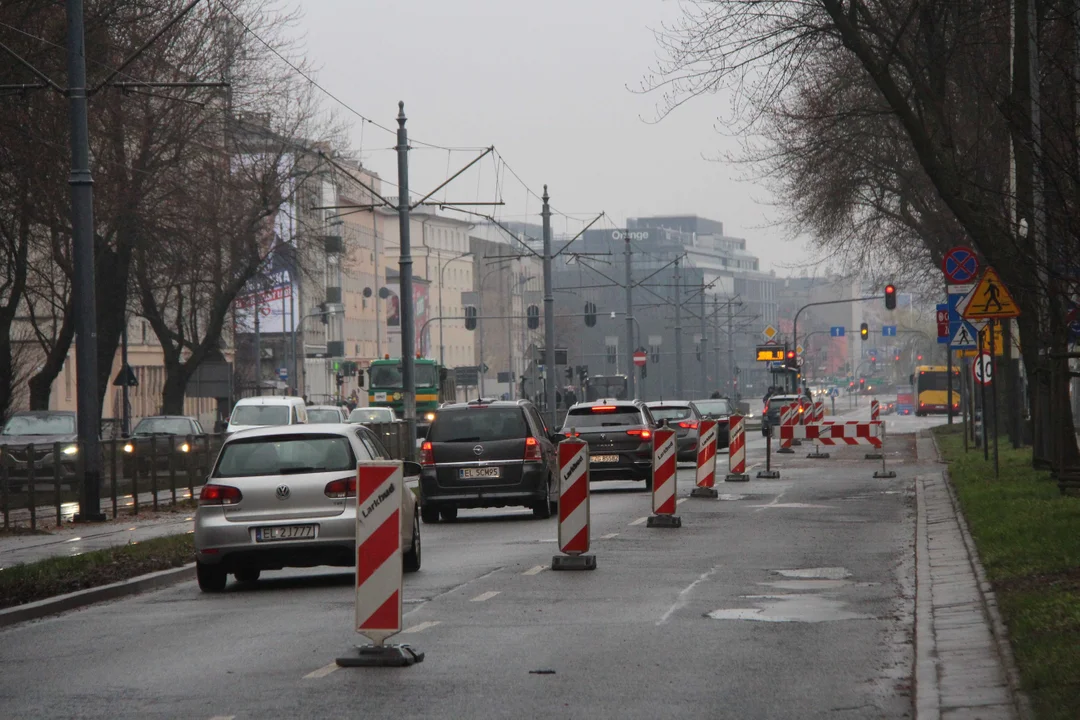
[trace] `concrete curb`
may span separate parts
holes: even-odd
[[[79,591],[18,606],[0,611],[0,628],[84,607],[101,602],[130,596],[184,582],[195,578],[195,564],[191,563],[178,568],[173,568],[144,575],[120,582]]]
[[[954,488],[947,466],[943,469],[944,483],[954,511],[969,560],[974,572],[984,612],[987,616],[998,653],[1004,667],[1006,678],[1015,708],[1021,720],[1032,720],[1035,716],[1028,696],[1022,691],[1020,676],[1008,637],[1007,629],[999,611],[996,596],[987,577]],[[929,433],[938,461],[942,462],[940,449],[933,431]]]
[[[916,555],[915,642],[915,702],[916,718],[924,720],[937,720],[940,716],[940,688],[938,662],[932,624],[933,613],[932,602],[928,589],[931,584],[931,573],[926,525],[926,511],[922,478],[916,478],[915,487],[917,500],[915,549]]]

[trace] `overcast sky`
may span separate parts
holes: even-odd
[[[722,221],[727,234],[746,238],[765,268],[787,276],[791,264],[806,256],[802,242],[788,242],[785,230],[771,225],[776,216],[765,187],[740,180],[747,169],[705,159],[738,148],[735,140],[715,131],[716,118],[727,113],[730,105],[722,95],[698,98],[657,124],[650,124],[659,96],[631,93],[654,64],[658,49],[652,31],[678,15],[678,3],[659,0],[550,0],[544,3],[501,0],[305,0],[300,28],[320,83],[354,109],[387,126],[393,126],[399,100],[405,100],[410,137],[447,146],[495,146],[524,181],[537,192],[548,183],[554,207],[571,214],[605,210],[619,227],[627,217],[661,214],[694,214]],[[469,153],[418,149],[411,154],[411,186],[425,192],[470,158]],[[392,136],[356,120],[351,135],[354,150],[362,147],[364,162],[388,180],[396,180]],[[490,162],[440,196],[455,200],[489,199],[495,194],[496,165]],[[504,218],[524,213],[524,194],[506,174]],[[557,219],[556,231],[574,229],[571,222]],[[539,211],[533,200],[528,213]]]

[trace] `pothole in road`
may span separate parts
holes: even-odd
[[[786,580],[782,581],[761,583],[758,584],[782,590],[801,591],[832,590],[851,585],[852,581],[842,580]]]
[[[782,576],[790,578],[815,579],[842,580],[851,577],[852,573],[847,569],[843,567],[817,567],[815,568],[784,569],[772,571]]]
[[[746,596],[747,599],[761,601],[758,607],[721,609],[708,613],[707,617],[718,620],[734,620],[768,622],[794,622],[811,623],[866,619],[873,619],[873,616],[846,610],[846,603],[817,595],[766,595],[764,596]]]

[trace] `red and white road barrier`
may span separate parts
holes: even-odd
[[[652,450],[653,485],[652,500],[653,515],[648,517],[647,527],[681,527],[681,519],[674,515],[676,504],[676,477],[677,467],[676,432],[665,427],[654,430]]]
[[[821,426],[824,422],[824,401],[814,401],[810,410],[811,420],[811,424]],[[830,457],[829,453],[823,453],[819,448],[817,442],[814,442],[813,450],[807,456],[807,458],[822,459],[827,459]]]
[[[718,440],[717,423],[713,420],[701,420],[699,427],[696,460],[696,488],[705,490],[714,488],[716,469],[716,456]]]
[[[596,569],[595,556],[586,555],[590,547],[590,520],[591,512],[589,486],[589,460],[588,443],[577,439],[569,438],[558,443],[559,473],[560,482],[558,539],[560,551],[566,555],[553,557],[552,570],[577,569]]]
[[[879,401],[876,399],[872,399],[870,405],[870,417],[871,421],[880,421],[880,410]]]
[[[366,636],[376,645],[382,645],[385,639],[402,630],[402,551],[401,544],[403,473],[401,461],[382,461],[361,464],[357,470],[356,575],[356,602],[355,617],[356,631]]]
[[[402,506],[405,491],[402,461],[371,461],[358,465],[356,483],[356,555],[355,630],[371,640],[372,644],[356,647],[356,655],[337,658],[336,665],[343,667],[405,667],[423,661],[425,655],[405,644],[386,645],[384,640],[402,630],[402,581],[403,565],[401,536],[403,523]]]
[[[814,440],[823,445],[870,445],[877,448],[881,447],[883,432],[882,422],[863,422],[861,423],[829,424],[801,426],[780,426],[780,438],[782,442],[792,440],[796,438]]]
[[[737,482],[748,481],[749,477],[746,471],[745,426],[744,418],[736,414],[729,417],[729,442],[728,446],[729,456],[729,472],[725,479],[726,481]]]
[[[877,399],[872,399],[870,404],[871,416],[871,422],[880,422],[880,406]],[[874,460],[883,459],[883,455],[880,450],[880,444],[877,450],[866,454],[865,458]],[[884,426],[882,423],[882,438],[884,435]]]
[[[793,403],[788,405],[783,406],[780,411],[780,428],[797,426],[798,420],[798,403]],[[775,436],[781,439],[780,448],[776,451],[779,453],[793,453],[791,436],[785,439],[784,434],[780,433]]]

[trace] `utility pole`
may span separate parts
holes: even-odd
[[[408,177],[408,139],[403,102],[399,101],[397,140],[398,183],[399,187],[398,204],[400,243],[399,272],[400,279],[401,345],[403,400],[403,411],[409,440],[406,450],[406,459],[412,459],[415,453],[416,422],[415,365],[415,324],[413,294],[413,260],[411,254],[410,221],[410,207]]]
[[[121,369],[122,389],[122,423],[121,432],[123,437],[128,437],[130,433],[129,388],[129,380],[130,372],[128,362],[128,319],[125,312],[124,324],[121,339],[121,355],[122,365]]]
[[[738,401],[737,382],[735,373],[735,369],[733,339],[733,319],[732,300],[729,300],[727,304],[728,335],[727,344],[728,366],[728,374],[732,401]]]
[[[713,316],[715,373],[717,390],[721,387],[720,381],[721,373],[720,336],[719,303],[719,297],[714,294],[713,305]],[[729,336],[729,346],[730,344],[730,334]]]
[[[544,315],[545,373],[545,395],[549,421],[549,428],[554,428],[557,424],[556,392],[555,383],[555,346],[554,301],[552,281],[551,217],[547,184],[545,184],[542,199],[543,259]]]
[[[93,181],[90,170],[83,0],[67,0],[67,60],[72,164],[70,176],[73,247],[72,255],[76,342],[77,426],[79,445],[84,472],[79,512],[74,518],[76,522],[103,522],[106,518],[100,510],[101,457],[99,444],[100,410],[98,403],[98,383],[93,196]]]
[[[701,356],[699,363],[699,371],[701,379],[701,392],[700,397],[705,398],[709,396],[707,377],[708,346],[707,339],[706,316],[705,283],[703,278],[701,283],[700,294],[700,333],[701,337],[699,345]]]
[[[674,286],[675,308],[675,325],[674,329],[675,337],[675,397],[680,400],[684,398],[683,389],[683,367],[681,310],[682,296],[679,268],[681,258],[676,258],[674,265]]]
[[[625,246],[624,250],[625,266],[625,293],[626,315],[626,349],[625,353],[626,371],[628,386],[628,398],[636,398],[635,383],[636,368],[633,361],[633,354],[635,349],[634,338],[634,324],[632,294],[632,262],[631,245],[629,232],[624,232]]]

